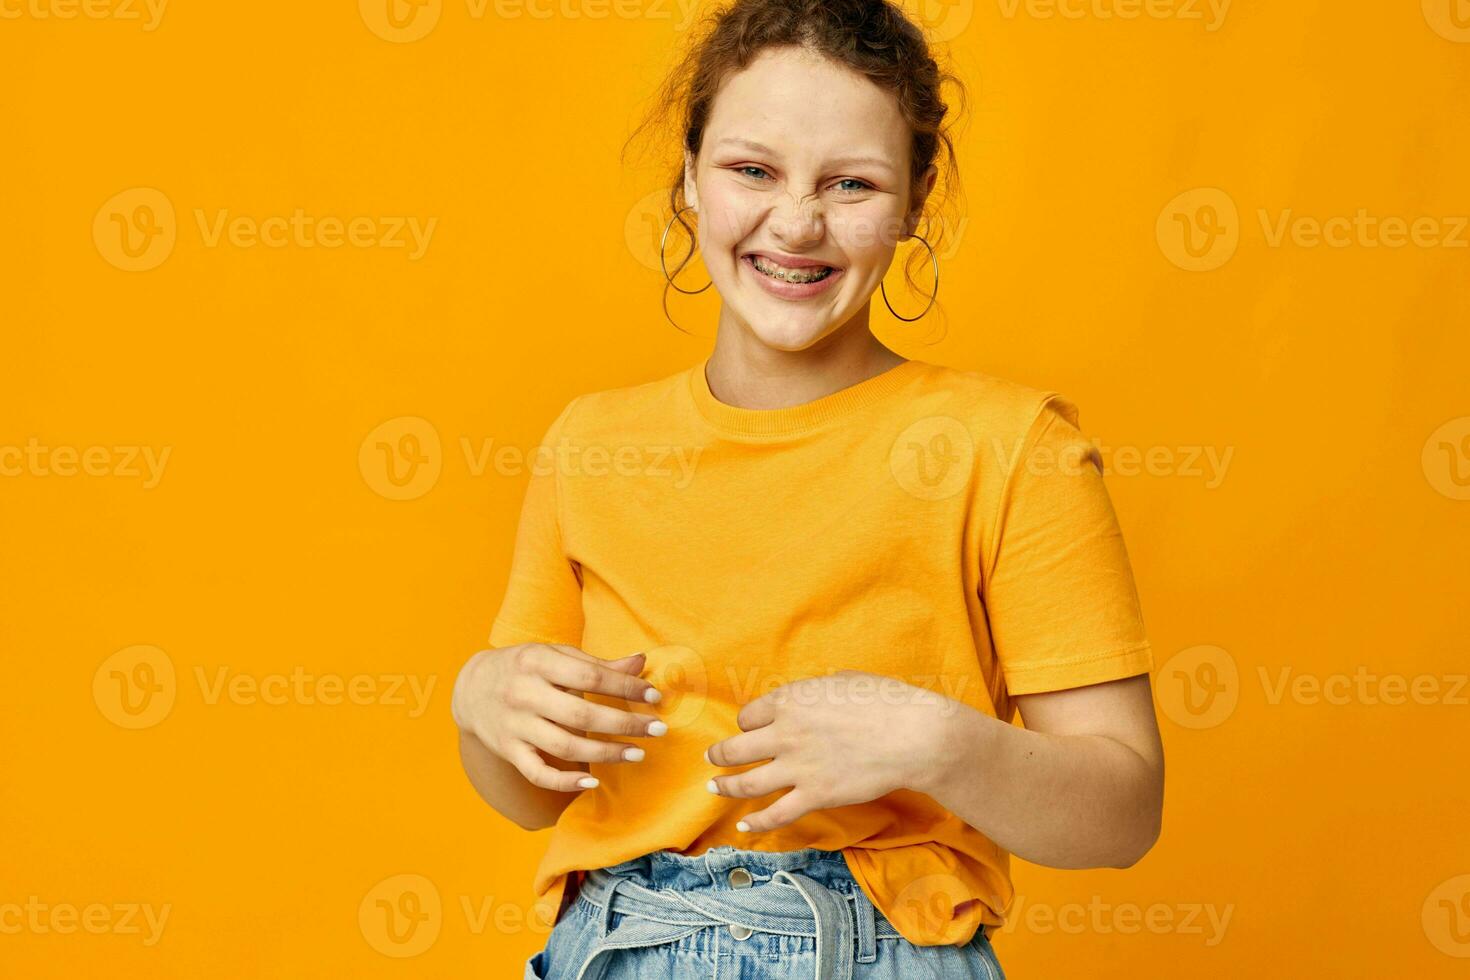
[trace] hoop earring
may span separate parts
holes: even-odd
[[[712,284],[712,280],[703,287],[697,290],[686,290],[675,284],[667,269],[664,253],[667,237],[673,223],[684,210],[689,210],[690,206],[686,205],[678,210],[666,225],[660,243],[660,265],[667,281],[675,290],[688,295],[693,295],[702,292]],[[694,245],[697,240],[697,233],[692,236],[690,258],[694,253]]]
[[[937,293],[939,282],[939,273],[936,256],[933,249],[924,238],[915,234],[908,237],[917,239],[923,243],[930,252],[934,275],[934,288],[928,303],[922,313],[915,317],[905,317],[898,314],[893,308],[886,295],[886,289],[880,279],[880,291],[886,306],[894,317],[906,322],[913,322],[925,316],[934,303]]]

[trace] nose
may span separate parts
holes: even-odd
[[[800,246],[819,242],[825,231],[825,223],[818,194],[804,195],[788,192],[781,203],[774,210],[771,223],[773,233],[794,251]]]

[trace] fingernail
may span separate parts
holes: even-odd
[[[668,729],[667,724],[659,720],[655,720],[648,725],[647,732],[648,736],[661,736],[667,733]]]
[[[597,786],[599,781],[596,777],[587,776],[579,779],[577,784],[579,787],[591,789]]]
[[[646,702],[653,703],[658,703],[662,697],[661,692],[654,688],[648,688],[644,693],[643,697]]]
[[[704,751],[703,755],[704,761],[708,764],[713,765],[712,761],[709,754],[709,748],[707,747]]]
[[[712,778],[707,783],[707,790],[712,794],[719,795],[719,789],[716,780]]]
[[[644,749],[637,747],[627,747],[623,752],[623,759],[626,761],[635,762],[642,761],[645,756]]]
[[[739,820],[736,825],[737,830],[744,832],[750,832],[750,825],[744,820]]]

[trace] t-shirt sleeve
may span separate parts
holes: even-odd
[[[506,590],[488,637],[492,648],[531,642],[557,643],[581,646],[583,623],[580,568],[569,559],[564,548],[560,480],[555,461],[563,457],[556,449],[562,438],[566,422],[577,401],[574,397],[549,426],[534,453],[528,455],[527,464],[530,474],[522,502]]]
[[[1151,672],[1153,661],[1135,583],[1119,524],[1103,479],[1102,462],[1096,447],[1078,428],[1078,409],[1072,402],[1055,392],[1046,394],[1008,470],[993,523],[987,566],[982,576],[982,593],[995,650],[1010,694],[1017,695],[1077,687]]]

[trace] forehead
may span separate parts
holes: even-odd
[[[704,137],[704,149],[709,150],[725,137],[757,141],[790,160],[817,162],[851,155],[872,154],[902,165],[909,151],[910,135],[895,96],[853,70],[806,49],[774,48],[761,52],[745,69],[731,74],[723,82],[713,102]]]

